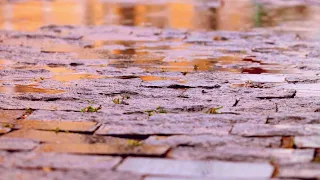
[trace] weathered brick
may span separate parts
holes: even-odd
[[[260,178],[270,178],[273,172],[273,168],[270,164],[266,163],[241,163],[233,162],[211,161],[197,161],[175,160],[164,159],[146,158],[134,158],[130,157],[125,159],[123,163],[118,166],[117,171],[127,171],[139,174],[159,175],[166,176],[174,176],[195,177],[199,177],[204,178],[208,177],[213,178],[231,178],[246,179],[253,178],[251,179]]]
[[[235,135],[248,136],[299,136],[316,135],[320,135],[320,125],[315,124],[297,125],[278,125],[258,124],[235,124],[231,132],[231,134]]]
[[[273,162],[279,164],[307,163],[313,161],[314,151],[313,149],[300,150],[302,149],[280,149],[252,147],[244,147],[229,145],[225,145],[227,146],[222,146],[214,148],[198,147],[180,147],[176,148],[169,152],[167,156],[174,159],[191,160],[222,160],[229,161],[258,162]]]

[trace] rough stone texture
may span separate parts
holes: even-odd
[[[38,142],[37,144],[35,141],[29,140],[22,138],[12,138],[0,137],[0,150],[20,151],[31,150],[38,146]]]
[[[214,148],[182,147],[176,148],[169,152],[168,157],[175,159],[192,160],[223,160],[228,161],[261,162],[268,162],[273,161],[274,163],[281,164],[307,163],[313,161],[314,151],[310,149],[306,150],[282,149],[260,148],[238,147],[240,146],[225,145],[227,146],[221,146]]]
[[[10,128],[2,127],[0,127],[0,135],[3,134],[10,132],[12,130]]]
[[[97,169],[110,170],[114,167],[121,161],[121,157],[97,156],[72,155],[66,154],[44,153],[18,153],[12,154],[4,158],[5,160],[3,163],[11,164],[11,166],[23,168],[40,168],[47,167],[57,169],[77,169],[88,170],[93,169],[91,170]]]
[[[7,156],[8,156],[9,152],[1,150],[0,151],[0,168],[6,168],[10,167],[10,164],[9,164],[5,162],[4,161]]]
[[[283,178],[295,178],[312,179],[316,179],[320,177],[320,164],[318,163],[308,163],[306,164],[300,164],[285,166],[279,168],[279,170],[278,177]]]
[[[49,168],[45,168],[42,170],[25,170],[8,168],[8,169],[4,168],[0,168],[1,179],[5,180],[10,179],[31,180],[31,179],[46,180],[54,180],[67,179],[86,180],[90,179],[101,180],[108,178],[108,180],[126,180],[130,179],[135,180],[142,180],[142,177],[139,176],[131,173],[118,172],[101,170],[95,170],[85,171],[73,170],[65,171],[55,170],[53,171]]]
[[[275,103],[271,102],[271,100],[267,100],[245,99],[240,99],[239,103],[233,108],[232,109],[235,113],[239,113],[243,112],[259,114],[264,116],[276,112],[276,108],[277,108]]]
[[[296,136],[298,137],[294,137],[294,143],[296,147],[301,148],[320,148],[320,136],[300,136],[302,137]]]
[[[4,136],[4,137],[17,138],[23,138],[32,140],[36,141],[52,143],[90,143],[101,142],[106,143],[104,142],[111,143],[125,143],[126,141],[125,139],[121,139],[113,137],[89,136],[91,135],[72,133],[62,132],[46,131],[34,130],[26,129],[22,129],[20,130],[14,131],[5,135]]]
[[[148,176],[143,180],[208,180],[211,178],[187,178],[179,177],[181,178],[177,177],[169,177],[171,176],[167,177],[160,177],[152,176]]]
[[[151,178],[218,179],[270,179],[272,168],[267,161],[280,170],[279,175],[274,170],[273,179],[298,179],[302,173],[305,178],[316,177],[317,169],[309,161],[319,162],[319,149],[320,75],[318,27],[319,2],[312,0],[272,0],[238,1],[234,0],[178,1],[167,0],[144,2],[140,0],[96,1],[90,0],[54,1],[38,3],[28,0],[0,2],[0,8],[5,13],[0,13],[0,129],[0,178],[15,179],[16,175],[23,176],[27,179],[145,179]],[[64,16],[70,11],[79,13],[70,17],[83,26],[57,25],[61,18],[56,18],[48,25],[32,31],[26,29],[46,23],[52,12]],[[113,159],[122,159],[117,157],[95,163],[105,157],[100,154],[109,154],[125,156],[157,156],[158,160],[150,158],[141,160],[128,158],[124,163],[111,166]],[[113,171],[118,166],[133,170],[147,172],[144,176]],[[183,159],[222,159],[230,162],[194,161],[182,161],[168,157]],[[22,22],[16,12],[21,6],[24,17]],[[180,15],[186,18],[186,23],[175,19]],[[87,156],[71,156],[70,153],[81,153]],[[259,173],[259,166],[270,170]],[[235,15],[239,18],[236,22],[230,21]],[[26,157],[35,157],[30,164]],[[257,161],[264,161],[263,165],[255,165]],[[107,165],[101,171],[99,163]],[[52,164],[58,167],[43,167]],[[40,153],[41,151],[62,153]],[[19,164],[19,168],[9,166]],[[237,163],[251,161],[247,164]]]
[[[127,171],[136,173],[141,174],[158,175],[162,175],[198,177],[225,178],[248,178],[246,179],[255,178],[270,178],[273,172],[273,168],[270,164],[266,163],[241,163],[231,162],[209,161],[195,161],[169,160],[161,159],[139,158],[134,158],[126,158],[122,164],[116,169],[119,171]]]
[[[292,99],[284,99],[280,100],[278,99],[272,100],[273,102],[277,104],[278,110],[278,112],[285,113],[294,113],[294,114],[298,113],[302,114],[310,112],[317,112],[317,108],[318,110],[320,106],[320,98],[316,96],[312,96],[310,97],[296,97]],[[308,95],[317,94],[319,93],[313,93],[309,92]]]
[[[223,123],[231,124],[238,123],[244,123],[261,124],[265,124],[266,122],[267,117],[265,116],[261,116],[250,114],[243,114],[239,115],[231,114],[213,114],[195,113],[189,114],[191,113],[187,114],[156,114],[150,117],[148,121],[168,122],[177,123],[177,124],[190,122],[191,123],[207,124],[214,123],[218,123],[216,122]]]
[[[14,131],[10,133],[5,135],[4,137],[17,138],[23,138],[38,141],[42,142],[61,143],[79,143],[84,142],[86,141],[86,137],[87,135],[78,134],[70,133],[63,133],[59,132],[57,133],[53,131],[44,131],[36,130],[22,129],[20,130]]]
[[[96,121],[99,117],[103,116],[103,114],[99,112],[97,113],[85,113],[77,112],[59,111],[52,111],[40,110],[36,110],[30,115],[25,119],[28,120],[37,120],[48,121],[52,120],[69,121]]]
[[[93,113],[71,112],[67,111],[53,111],[39,110],[35,110],[31,115],[26,118],[28,120],[35,120],[48,121],[52,120],[67,121],[86,121],[84,122],[92,121],[104,123],[108,122],[108,123],[112,122],[127,121],[131,121],[138,120],[136,121],[147,120],[149,118],[147,114],[123,114],[119,116],[121,114],[113,113],[105,113],[101,112]]]
[[[264,124],[266,125],[262,125],[248,124],[250,125],[244,124],[236,124],[233,128],[231,132],[231,134],[235,135],[248,136],[293,136],[298,135],[296,136],[316,135],[320,135],[320,125],[316,124],[298,125],[270,125]]]
[[[290,76],[292,77],[287,77],[285,80],[289,83],[295,83],[293,84],[300,83],[316,83],[320,81],[320,77],[318,76],[301,76],[303,77],[299,76]]]
[[[316,112],[307,112],[303,113],[277,113],[271,114],[268,118],[267,123],[270,124],[276,125],[277,124],[319,124],[320,122],[320,113]]]
[[[259,93],[256,97],[260,99],[279,99],[294,98],[295,94],[296,94],[296,90],[290,90],[282,89],[278,90],[272,89],[273,90],[269,90],[260,92]]]
[[[173,147],[180,146],[201,146],[205,147],[218,146],[222,146],[230,144],[235,145],[251,147],[280,147],[281,145],[281,138],[279,137],[256,138],[250,138],[234,136],[223,136],[201,135],[196,135],[192,136],[182,135],[178,135],[174,136],[151,136],[147,139],[144,142],[148,144],[165,145],[169,145]]]
[[[229,125],[218,124],[214,125],[195,125],[189,124],[185,125],[171,124],[166,124],[162,125],[138,125],[126,127],[117,125],[104,125],[99,128],[96,132],[97,135],[149,135],[166,134],[170,135],[185,134],[204,134],[223,135],[227,135],[231,129],[231,126]]]
[[[169,146],[161,145],[147,145],[143,144],[139,145],[131,144],[124,145],[110,144],[112,145],[106,144],[97,143],[95,144],[75,144],[69,143],[71,144],[45,144],[41,145],[37,151],[42,152],[52,152],[63,153],[86,154],[99,154],[104,155],[102,154],[124,155],[134,155],[157,156],[161,156],[166,153],[169,149]]]
[[[0,122],[10,122],[17,119],[18,118],[22,116],[25,112],[26,111],[20,110],[4,110],[0,109]]]
[[[20,120],[13,123],[15,129],[29,129],[46,130],[63,131],[82,132],[93,132],[98,128],[98,124],[94,122],[78,122],[50,121],[30,120]]]

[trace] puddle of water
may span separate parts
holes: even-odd
[[[315,11],[312,6],[300,4],[284,3],[273,6],[269,3],[261,4],[251,0],[243,0],[239,1],[231,0],[224,0],[223,3],[214,3],[203,0],[195,1],[164,1],[160,2],[130,1],[71,0],[57,0],[53,1],[41,0],[26,0],[24,1],[5,1],[0,4],[0,28],[8,30],[19,30],[32,31],[44,25],[53,24],[63,25],[67,24],[74,25],[108,25],[115,24],[119,25],[142,26],[149,25],[161,28],[166,28],[214,30],[244,30],[252,27],[271,26],[285,22],[295,20],[313,20],[320,11]]]
[[[107,44],[116,43],[109,46],[124,45],[129,43],[124,42],[104,41],[100,43],[95,42],[94,44],[96,44],[91,48],[84,48],[79,46],[67,44],[46,43],[38,44],[29,43],[23,45],[28,45],[34,47],[39,47],[43,53],[71,53],[71,54],[73,58],[82,59],[99,59],[107,57],[111,55],[147,55],[148,53],[147,51],[141,48],[132,48],[129,46],[125,46],[124,48],[120,49],[109,47],[102,47]],[[131,44],[138,43],[134,41],[133,41]]]
[[[40,45],[30,44],[30,46],[35,47],[39,46],[41,50],[41,52],[46,53],[71,53],[71,54],[73,58],[82,59],[99,59],[104,56],[93,50],[88,48],[84,48],[76,45],[65,44],[49,43],[45,43],[44,45],[42,44]]]
[[[245,30],[255,27],[266,27],[280,25],[289,21],[305,21],[320,20],[313,14],[320,14],[315,7],[299,4],[284,3],[280,5],[272,5],[272,3],[260,4],[251,0],[224,0],[222,4],[210,4],[211,2],[202,0],[196,1],[177,1],[149,2],[132,0],[128,1],[74,0],[57,0],[53,1],[27,0],[23,1],[7,1],[0,4],[0,29],[33,31],[41,26],[50,24],[87,25],[119,25],[142,26],[149,25],[161,28],[171,28],[197,30],[233,30],[238,31]],[[23,44],[40,48],[43,53],[72,53],[74,58],[83,59],[108,59],[106,65],[118,68],[138,67],[150,71],[164,72],[163,71],[175,72],[214,71],[223,71],[246,74],[258,74],[262,76],[252,76],[248,80],[263,82],[282,82],[283,78],[268,76],[264,74],[283,74],[289,72],[277,64],[264,62],[254,57],[242,57],[246,53],[241,50],[229,53],[238,54],[234,56],[224,56],[216,58],[202,58],[211,52],[196,53],[192,44],[184,43],[180,39],[175,46],[164,44],[158,39],[147,39],[138,42],[127,37],[102,37],[97,36],[92,49],[65,44],[57,44],[50,42],[39,44],[30,41]],[[64,67],[45,67],[53,74],[52,79],[62,82],[67,82],[82,79],[96,79],[101,77],[97,75],[78,73]],[[259,48],[252,51],[275,52],[287,52],[286,49],[276,48]],[[167,80],[162,77],[146,77],[141,77],[142,81]],[[0,60],[0,69],[10,66],[10,62]],[[178,59],[176,53],[184,57],[192,57],[192,59]],[[120,48],[110,48],[111,45],[120,45]],[[5,87],[0,87],[5,91],[12,91]],[[218,41],[223,41],[218,37],[214,37]],[[169,44],[176,40],[168,40]],[[64,35],[69,32],[59,32]],[[172,58],[168,60],[170,56],[172,51]],[[167,51],[171,51],[167,57]],[[287,53],[296,53],[291,51]]]
[[[143,81],[160,81],[169,80],[176,81],[182,83],[186,82],[185,81],[181,79],[178,78],[168,77],[152,76],[140,76],[139,78]]]
[[[109,62],[109,66],[120,68],[137,67],[144,69],[148,71],[165,72],[184,72],[207,71],[221,71],[238,73],[249,74],[283,74],[290,73],[290,70],[285,70],[281,65],[273,63],[265,63],[261,60],[256,60],[252,57],[230,56],[222,56],[215,58],[206,58],[202,59],[200,58],[196,58],[190,61],[182,58],[181,60],[176,60],[176,58],[172,58],[175,60],[165,61],[164,62],[163,58],[145,60],[144,58],[140,57],[135,60],[130,59],[126,60],[113,60]],[[244,68],[248,66],[249,63],[250,67]],[[228,67],[232,65],[232,68]],[[252,66],[254,64],[257,66]]]
[[[65,75],[54,75],[52,78],[55,80],[62,82],[66,82],[78,80],[85,79],[97,79],[101,78],[100,76],[89,74],[69,74]]]
[[[0,89],[0,93],[8,93],[12,94],[17,93],[38,93],[51,94],[56,94],[65,92],[62,90],[46,89],[38,88],[34,87],[37,85],[16,85],[12,87],[10,86],[1,86]]]
[[[72,70],[69,69],[64,67],[45,67],[43,68],[49,71],[54,74],[52,77],[52,79],[62,82],[66,82],[83,79],[96,79],[101,78],[100,76],[91,74],[81,73],[77,73]]]
[[[71,70],[64,67],[50,67],[48,66],[43,68],[49,71],[54,74],[68,74],[73,73],[75,72]]]

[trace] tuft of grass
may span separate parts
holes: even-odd
[[[115,98],[112,100],[114,104],[121,104],[122,100],[119,98]]]
[[[59,133],[60,132],[60,128],[58,127],[56,127],[54,131],[56,132],[54,133]]]
[[[25,114],[31,114],[33,111],[33,109],[32,109],[28,107],[29,108],[25,108]]]
[[[221,113],[217,111],[223,108],[223,106],[220,107],[214,108],[215,107],[211,108],[210,108],[205,112],[208,114],[219,114]]]
[[[130,96],[126,95],[121,95],[121,97],[115,98],[111,101],[115,104],[117,104],[130,105],[123,100],[131,99],[130,98]]]
[[[81,112],[97,112],[102,108],[101,104],[99,107],[95,108],[91,106],[89,106],[85,108],[81,109]]]
[[[161,113],[167,113],[167,111],[162,107],[158,106],[156,109],[156,112]]]
[[[62,130],[58,127],[56,127],[53,131],[57,134],[61,132],[67,133],[71,133],[70,132],[69,130]]]
[[[154,111],[155,110],[148,110],[144,111],[149,115],[147,116],[152,116]]]
[[[137,147],[143,145],[143,142],[135,140],[127,140],[126,144],[130,147]]]
[[[159,106],[155,109],[153,110],[148,110],[144,111],[149,115],[147,116],[152,116],[154,112],[155,113],[162,113],[163,114],[168,113],[167,110],[166,111],[163,107]]]
[[[15,126],[13,124],[5,123],[3,124],[2,125],[3,128],[9,128],[11,129]]]

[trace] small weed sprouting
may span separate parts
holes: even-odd
[[[211,108],[210,108],[205,112],[208,114],[219,114],[221,113],[217,111],[223,108],[223,106],[220,107],[214,108],[215,107]]]
[[[244,87],[252,87],[253,86],[253,82],[251,80],[247,80],[246,82],[245,80]]]
[[[130,147],[137,147],[143,145],[143,142],[135,140],[127,140],[126,144]]]
[[[160,113],[164,114],[168,112],[163,108],[164,107],[158,106],[156,109],[152,110],[148,110],[144,111],[149,115],[147,116],[152,116],[154,112],[155,113]]]
[[[121,104],[122,100],[119,98],[115,98],[112,100],[114,104]]]
[[[112,100],[114,104],[130,105],[128,103],[123,100],[131,99],[130,98],[130,96],[126,95],[121,95],[121,97],[115,98]]]
[[[154,111],[155,110],[148,110],[144,111],[149,115],[147,116],[152,116]]]
[[[15,126],[13,124],[5,123],[3,124],[2,125],[3,128],[9,128],[11,129]]]
[[[159,106],[159,107],[156,108],[156,112],[159,113],[167,113],[167,112],[164,108]]]
[[[33,111],[31,108],[25,108],[25,114],[31,114]]]
[[[59,133],[60,132],[60,128],[58,127],[56,127],[54,131],[56,132],[54,133]]]
[[[61,132],[67,133],[71,133],[70,132],[69,130],[62,130],[58,127],[56,127],[53,131],[57,134]]]
[[[91,106],[89,106],[85,108],[81,109],[81,112],[97,112],[102,108],[101,104],[99,107],[95,108]]]

